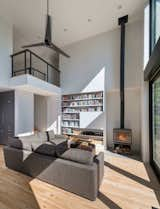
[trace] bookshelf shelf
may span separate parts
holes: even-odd
[[[104,105],[79,105],[77,106],[61,106],[64,108],[74,108],[87,107],[102,107]]]
[[[61,120],[66,121],[79,121],[81,119],[64,119],[64,118]]]
[[[93,100],[103,100],[103,97],[98,97],[100,98],[91,98],[79,99],[75,99],[63,100],[61,101],[66,102],[79,101]]]
[[[62,114],[79,114],[79,112],[62,112]]]
[[[72,126],[61,126],[64,128],[78,128],[80,127]]]

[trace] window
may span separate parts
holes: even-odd
[[[152,104],[152,138],[152,157],[151,155],[154,164],[156,165],[154,166],[158,168],[156,169],[160,169],[160,76],[157,76],[151,84],[152,98],[151,96]]]
[[[160,0],[156,0],[155,5],[155,42],[156,44],[160,36]]]
[[[150,42],[151,52],[152,52],[160,36],[160,0],[150,0],[150,28],[151,44]]]

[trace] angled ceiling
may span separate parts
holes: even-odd
[[[142,13],[144,5],[147,0],[111,0],[113,1],[105,0],[50,0],[50,13],[53,17],[52,21],[53,27],[53,39],[56,44],[60,46],[64,46],[100,33],[111,30],[117,27],[117,18],[123,15],[129,14],[130,22],[144,15]],[[46,0],[0,0],[0,14],[5,20],[14,24],[15,34],[20,34],[22,38],[26,43],[30,43],[42,40],[44,37],[45,24],[46,4]]]

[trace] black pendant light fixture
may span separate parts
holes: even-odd
[[[43,42],[27,45],[23,46],[22,48],[38,47],[47,47],[57,52],[57,53],[62,55],[68,58],[71,57],[67,54],[53,43],[52,42],[52,24],[51,19],[52,19],[50,15],[49,14],[49,0],[47,0],[47,22],[46,27],[45,38]]]

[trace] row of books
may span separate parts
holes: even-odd
[[[68,120],[66,119],[71,120],[75,120],[73,119],[78,120],[79,119],[79,115],[77,114],[63,114],[63,120]]]
[[[65,134],[73,134],[73,132],[72,128],[62,128],[62,133]]]
[[[83,99],[81,100],[85,99],[88,99],[99,98],[103,97],[103,93],[101,92],[97,92],[93,93],[87,93],[89,94],[85,93],[87,94],[72,95],[67,95],[63,96],[63,100],[78,100]]]
[[[87,101],[81,101],[67,102],[63,102],[63,106],[95,106],[93,105],[97,106],[95,105],[99,106],[97,105],[103,105],[103,101],[101,100],[87,100],[89,101],[85,100]]]
[[[63,108],[63,113],[73,113],[88,112],[99,112],[103,111],[103,107],[94,107],[80,108],[77,109],[76,107],[76,109],[72,108],[67,107],[69,108]]]
[[[62,126],[67,127],[79,127],[79,122],[75,121],[63,121]]]

